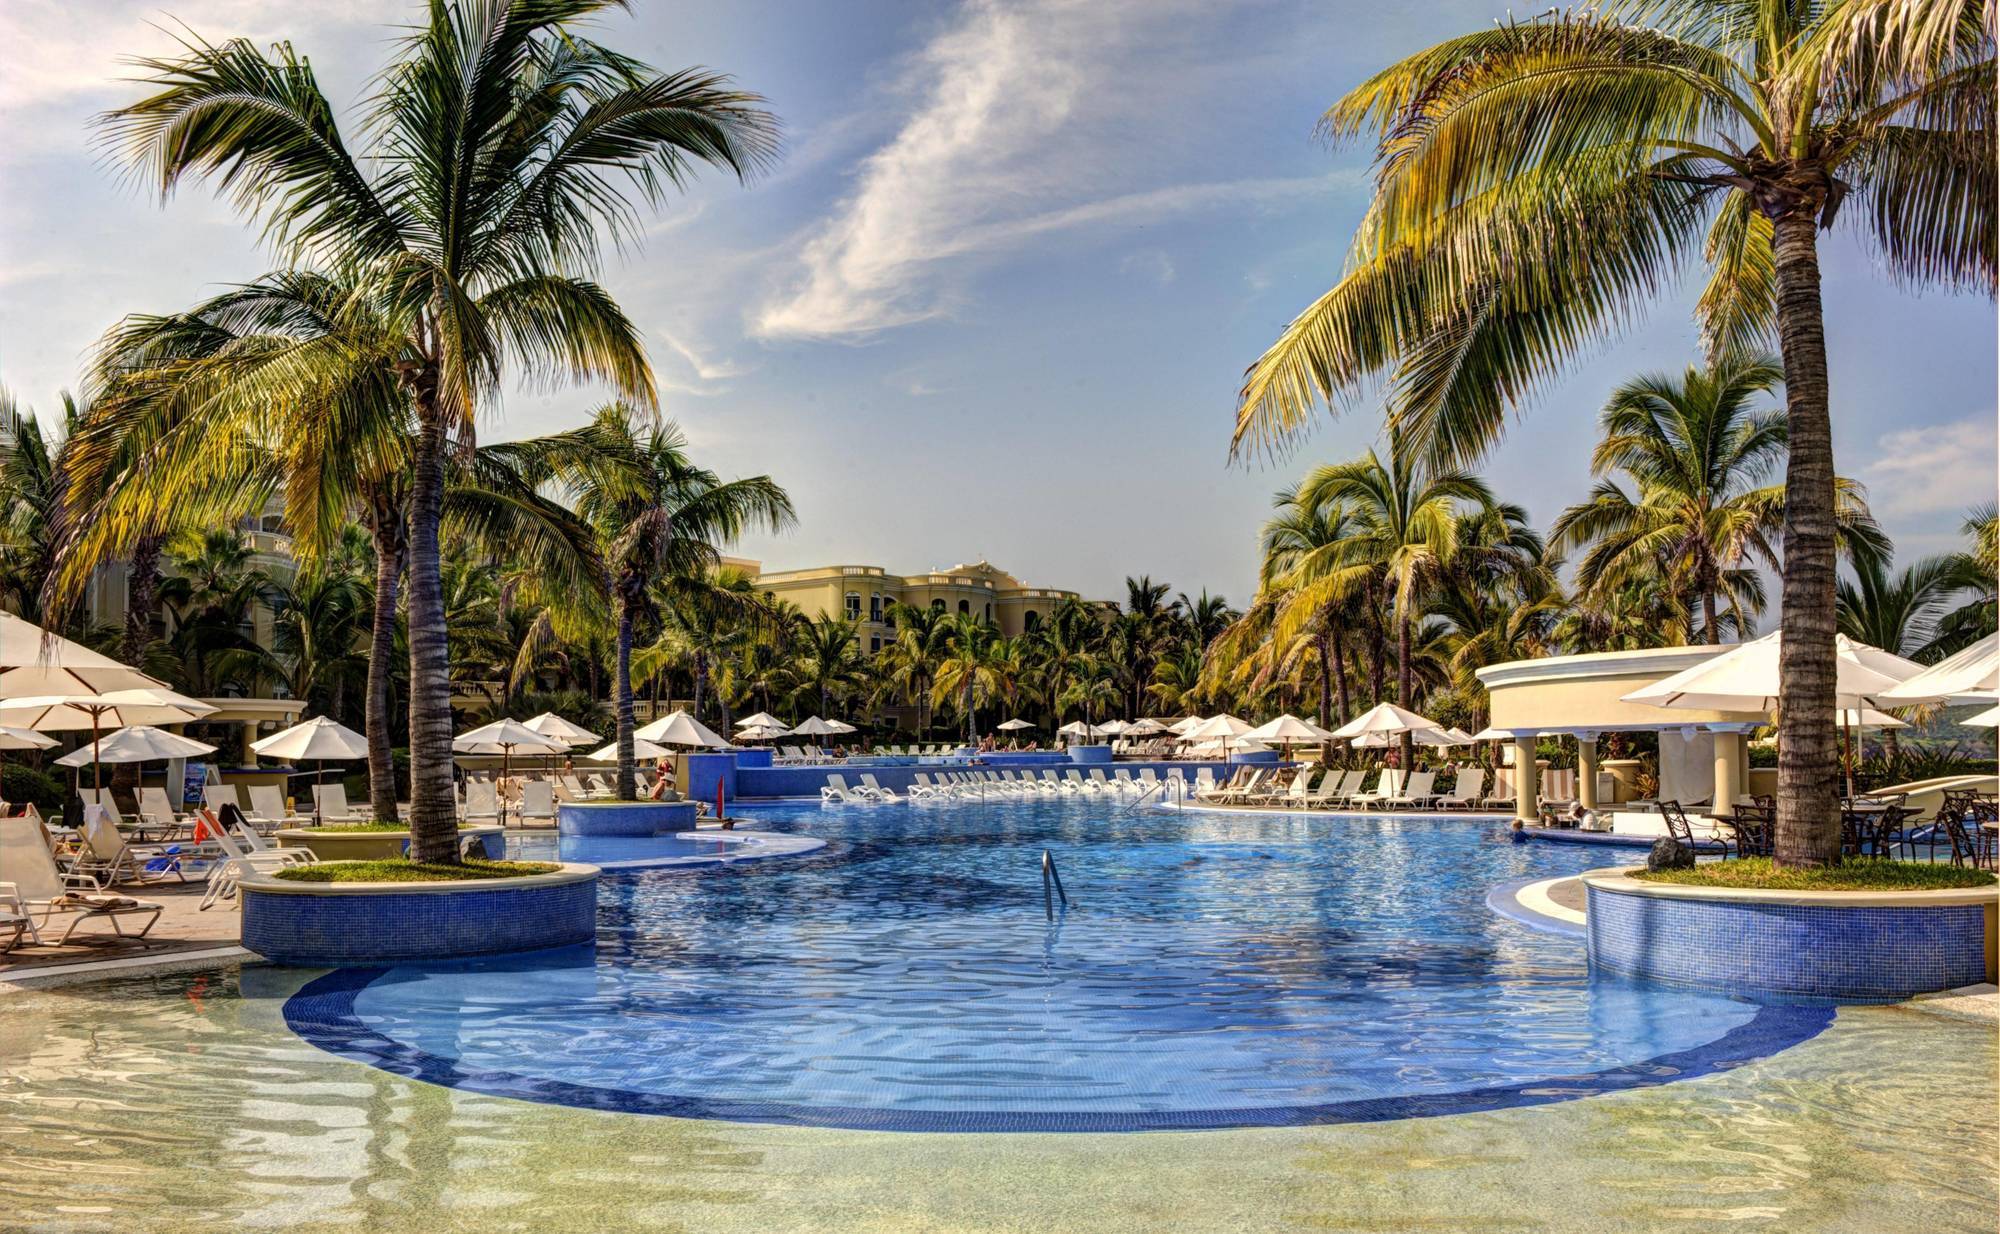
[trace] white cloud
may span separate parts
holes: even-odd
[[[964,295],[963,283],[978,256],[1014,249],[1042,236],[1094,227],[1136,225],[1220,207],[1271,202],[1326,191],[1334,178],[1211,180],[1200,176],[1214,123],[1199,101],[1250,59],[1218,64],[1207,35],[1227,12],[1192,0],[971,0],[957,21],[917,53],[904,88],[911,111],[892,139],[862,162],[854,190],[830,221],[806,233],[800,254],[803,270],[757,312],[752,327],[760,336],[855,337],[948,314]]]
[[[1173,282],[1177,274],[1176,266],[1171,257],[1164,251],[1153,249],[1127,255],[1119,263],[1120,272],[1150,279],[1162,287]]]
[[[1859,477],[1868,486],[1870,507],[1877,516],[1909,516],[1959,510],[1993,496],[1996,454],[2000,454],[2000,428],[1996,428],[1996,413],[1991,411],[1944,424],[1897,430],[1881,435],[1876,442],[1875,459],[1864,466]]]

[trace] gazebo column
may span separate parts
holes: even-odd
[[[1747,779],[1744,731],[1738,725],[1710,726],[1713,742],[1713,794],[1710,814],[1732,814],[1735,800],[1742,792]]]
[[[1593,731],[1583,731],[1575,734],[1578,745],[1578,800],[1584,809],[1595,810],[1598,804],[1597,797],[1598,753],[1597,743],[1599,734]]]
[[[1537,809],[1539,791],[1537,757],[1537,736],[1534,730],[1514,735],[1516,807],[1516,820],[1531,823],[1539,821]]]

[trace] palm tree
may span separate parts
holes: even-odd
[[[858,623],[828,614],[821,614],[795,631],[792,676],[796,689],[802,697],[816,699],[818,716],[827,718],[836,699],[844,697],[866,678],[867,664],[859,648]]]
[[[0,388],[0,593],[20,616],[39,622],[43,620],[42,587],[57,553],[67,442],[81,416],[74,399],[66,393],[62,397],[64,412],[59,431],[51,436],[32,412],[17,406],[11,394]]]
[[[939,667],[949,653],[948,636],[949,623],[942,609],[898,603],[891,607],[888,615],[896,631],[895,639],[884,648],[878,661],[884,683],[896,698],[916,706],[918,736],[928,736],[931,728],[930,695]]]
[[[1402,433],[1391,431],[1389,459],[1385,462],[1372,448],[1364,460],[1318,468],[1301,482],[1296,499],[1307,507],[1342,507],[1353,517],[1353,530],[1337,541],[1326,577],[1334,585],[1372,573],[1384,579],[1391,590],[1396,623],[1397,703],[1407,708],[1413,706],[1414,666],[1411,647],[1426,587],[1439,578],[1456,556],[1460,541],[1460,514],[1468,508],[1492,507],[1495,498],[1485,483],[1469,472],[1453,469],[1421,470]],[[1401,741],[1402,767],[1411,767],[1411,739],[1406,733]]]
[[[1349,401],[1388,374],[1393,417],[1440,459],[1461,465],[1476,458],[1503,432],[1507,408],[1547,385],[1578,350],[1610,335],[1698,259],[1711,269],[1697,309],[1710,355],[1778,340],[1785,368],[1789,447],[1784,507],[1779,816],[1775,858],[1790,867],[1838,860],[1837,743],[1833,720],[1837,508],[1817,232],[1854,218],[1899,280],[1993,294],[1999,274],[1993,140],[1994,8],[1982,0],[1837,0],[1824,4],[1744,4],[1734,0],[1632,0],[1472,33],[1421,51],[1376,74],[1333,107],[1321,122],[1330,137],[1380,133],[1376,192],[1342,280],[1296,319],[1248,372],[1237,415],[1238,447],[1270,446],[1295,436],[1316,403]]]
[[[789,528],[795,516],[788,494],[767,475],[727,481],[690,460],[685,436],[672,424],[640,428],[630,407],[616,404],[600,409],[591,424],[573,432],[521,443],[505,453],[528,479],[553,479],[574,502],[577,513],[599,533],[609,574],[608,590],[616,632],[613,698],[619,760],[617,794],[620,801],[636,798],[637,772],[633,733],[635,728],[631,662],[638,620],[656,615],[651,606],[652,588],[689,584],[705,590],[708,578],[721,566],[721,550],[758,525],[774,532]]]
[[[191,175],[218,178],[286,261],[355,272],[392,312],[376,351],[301,355],[290,369],[394,370],[417,421],[408,492],[408,618],[413,859],[456,862],[456,807],[452,784],[449,656],[439,574],[449,441],[470,442],[482,407],[511,369],[545,377],[606,381],[629,400],[651,408],[656,391],[639,332],[588,273],[598,267],[603,239],[637,240],[632,187],[656,203],[704,162],[747,175],[775,152],[775,125],[756,97],[730,88],[726,78],[692,71],[663,75],[574,33],[574,24],[610,6],[610,0],[438,1],[381,74],[363,129],[376,143],[366,159],[355,157],[307,61],[280,43],[267,55],[241,38],[213,45],[190,35],[178,56],[142,61],[154,93],[103,118],[106,132],[131,166],[166,194]],[[281,376],[266,365],[231,382],[231,397],[248,402],[278,392]]]
[[[953,703],[964,717],[967,745],[977,742],[976,717],[979,707],[1013,698],[1015,680],[1019,670],[1019,647],[1001,636],[997,628],[971,613],[953,615],[946,626],[949,654],[938,669],[934,691],[937,701]]]
[[[1942,623],[1951,612],[1952,605],[1973,583],[1956,555],[1946,554],[1924,558],[1892,574],[1889,561],[1868,555],[1850,563],[1851,575],[1838,581],[1836,593],[1838,631],[1848,637],[1901,656],[1923,659],[1937,656],[1937,642]]]
[[[1618,386],[1600,415],[1600,440],[1592,453],[1592,472],[1600,478],[1588,501],[1568,507],[1557,519],[1550,536],[1558,550],[1581,549],[1576,578],[1582,592],[1598,596],[1650,571],[1662,574],[1673,588],[1693,596],[1701,617],[1699,641],[1719,642],[1718,601],[1726,598],[1737,631],[1751,628],[1745,600],[1762,593],[1751,567],[1781,568],[1775,541],[1783,525],[1784,488],[1764,481],[1786,456],[1787,422],[1783,409],[1752,410],[1753,397],[1776,388],[1784,377],[1773,356],[1730,355],[1676,377],[1658,373],[1641,376]],[[1886,546],[1854,481],[1836,479],[1836,517],[1843,539],[1875,552]],[[1633,492],[1605,476],[1614,470],[1632,478]]]

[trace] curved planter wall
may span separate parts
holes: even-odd
[[[1583,874],[1588,896],[1587,928],[1590,962],[1595,968],[1624,975],[1750,994],[1822,998],[1846,1002],[1884,1002],[1994,979],[1996,888],[1889,893],[1748,891],[1643,883],[1613,869]]]
[[[693,800],[673,802],[634,802],[560,803],[557,808],[559,832],[564,835],[583,836],[642,836],[695,830],[697,823],[697,806]]]
[[[1109,745],[1072,745],[1067,748],[1070,763],[1081,765],[1109,765],[1114,761],[1113,748]]]
[[[263,876],[241,880],[242,945],[276,963],[315,967],[338,967],[499,954],[581,944],[594,939],[598,867],[566,862],[558,872],[510,879],[414,883],[296,883]]]
[[[321,861],[394,859],[403,856],[411,838],[410,831],[337,832],[320,828],[302,827],[279,830],[275,836],[281,848],[307,848]],[[496,824],[460,828],[461,841],[468,836],[480,836],[486,860],[504,860],[506,851],[504,830]]]

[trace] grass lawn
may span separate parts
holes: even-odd
[[[467,860],[460,864],[416,863],[403,859],[330,862],[291,866],[274,872],[281,880],[316,883],[363,882],[467,881],[516,877],[554,872],[562,868],[556,863]]]
[[[1738,860],[1703,862],[1692,868],[1651,872],[1640,868],[1629,871],[1631,877],[1642,881],[1701,887],[1811,891],[1938,890],[1994,885],[1996,876],[1986,871],[1933,863],[1863,859],[1820,869],[1778,869],[1769,857]]]

